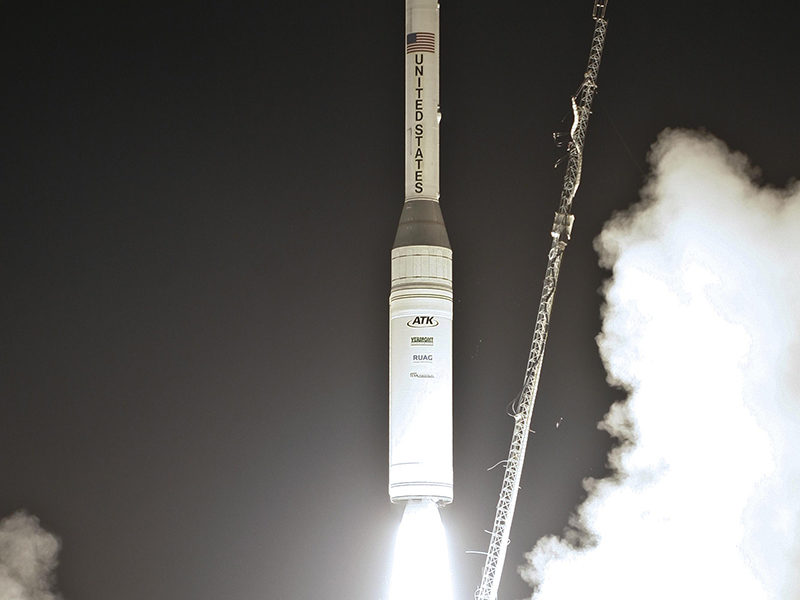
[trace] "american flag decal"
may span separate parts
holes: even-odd
[[[407,34],[407,53],[424,52],[428,52],[435,53],[435,33],[419,32]]]

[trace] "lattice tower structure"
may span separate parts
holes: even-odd
[[[503,480],[481,582],[475,593],[475,600],[496,600],[512,523],[531,424],[549,326],[551,312],[563,254],[570,238],[574,217],[571,212],[574,198],[580,183],[584,145],[605,39],[607,24],[605,17],[606,0],[596,0],[593,15],[595,24],[588,64],[583,80],[572,100],[573,120],[568,147],[568,158],[558,210],[555,215],[551,231],[552,239],[535,326],[521,393],[513,409],[515,423]]]

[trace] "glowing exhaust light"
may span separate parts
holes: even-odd
[[[437,505],[432,501],[410,501],[407,505],[397,534],[390,587],[389,600],[452,600],[451,574],[444,528],[441,522]]]

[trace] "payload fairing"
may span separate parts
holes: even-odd
[[[437,0],[406,0],[406,115],[405,201],[391,255],[391,290],[389,300],[390,447],[389,494],[393,502],[426,499],[445,504],[453,500],[452,433],[452,320],[453,316],[452,253],[439,204],[439,11]]]

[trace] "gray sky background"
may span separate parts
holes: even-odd
[[[386,588],[392,538],[402,511],[387,496],[387,307],[390,249],[403,198],[403,2],[186,4],[8,5],[0,29],[0,61],[4,75],[0,129],[0,256],[4,283],[0,311],[0,518],[25,507],[62,540],[57,586],[68,600],[200,599],[297,600],[325,597],[376,600]],[[610,215],[638,200],[649,146],[664,127],[705,128],[762,167],[762,182],[783,187],[799,170],[795,31],[800,10],[769,2],[612,2],[599,93],[589,131],[573,236],[563,267],[502,591],[509,599],[529,592],[514,570],[539,537],[561,531],[582,495],[581,478],[602,475],[610,438],[595,425],[621,392],[608,388],[596,347],[603,277],[591,244]],[[592,31],[591,1],[484,3],[468,0],[441,3],[442,206],[455,256],[455,502],[443,512],[453,549],[458,597],[470,597],[480,577],[483,559],[464,550],[485,550],[503,471],[486,469],[506,456],[512,425],[504,410],[520,389],[561,178],[550,132],[568,128],[569,98],[582,78]]]

